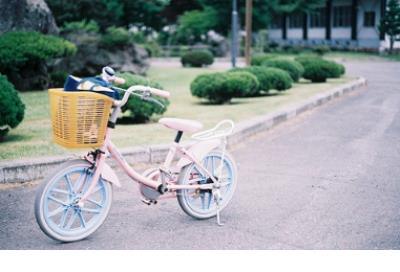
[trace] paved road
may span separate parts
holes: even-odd
[[[0,191],[0,249],[396,249],[400,248],[400,168],[398,164],[400,160],[400,112],[400,63],[349,63],[348,67],[351,74],[363,75],[369,79],[369,85],[366,90],[359,91],[299,117],[265,134],[256,137],[239,147],[233,152],[239,165],[240,181],[235,197],[222,216],[225,226],[217,227],[214,220],[196,221],[185,215],[174,200],[150,207],[145,206],[138,200],[135,186],[124,180],[124,189],[115,190],[115,201],[107,222],[96,233],[86,240],[70,244],[59,244],[45,237],[38,228],[33,218],[33,198],[35,186]]]

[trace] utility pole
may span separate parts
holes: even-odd
[[[238,19],[237,4],[237,0],[232,0],[232,34],[231,55],[231,59],[232,67],[236,67],[236,63],[238,40]]]
[[[253,6],[253,1],[251,0],[246,0],[246,16],[245,20],[246,26],[246,31],[245,50],[245,58],[246,66],[249,66],[251,62],[251,55],[252,35],[252,16],[253,10],[252,12]]]

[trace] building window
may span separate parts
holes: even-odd
[[[351,6],[336,6],[334,7],[333,8],[333,27],[350,27],[351,25],[351,15],[352,9],[351,11]]]
[[[282,16],[278,15],[274,15],[271,21],[270,28],[273,29],[278,29],[282,28]]]
[[[289,28],[302,28],[303,18],[303,14],[301,13],[294,13],[289,16]]]
[[[375,12],[373,11],[368,11],[364,12],[364,27],[375,27]]]
[[[318,28],[319,27],[325,27],[326,25],[326,8],[319,8],[314,11],[310,13],[310,27]]]

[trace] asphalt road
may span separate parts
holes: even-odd
[[[369,81],[368,87],[344,97],[286,123],[265,134],[259,135],[237,147],[233,153],[238,163],[240,178],[237,190],[232,202],[222,214],[223,227],[216,226],[215,220],[199,221],[193,220],[182,212],[174,199],[149,208],[140,202],[135,185],[123,178],[123,189],[115,190],[113,207],[104,225],[92,236],[81,242],[66,244],[54,242],[41,233],[34,219],[33,206],[35,186],[27,186],[0,191],[0,249],[396,249],[400,248],[400,169],[398,165],[400,161],[400,64],[385,62],[361,62],[347,64],[350,74],[365,76]]]

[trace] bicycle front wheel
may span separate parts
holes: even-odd
[[[53,239],[64,242],[71,242],[81,240],[89,236],[99,228],[106,218],[111,207],[112,201],[112,187],[110,183],[100,178],[93,192],[85,202],[83,208],[77,205],[78,201],[88,189],[93,177],[90,163],[84,160],[73,160],[65,163],[38,188],[35,203],[35,217],[42,231],[48,236]]]

